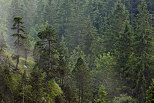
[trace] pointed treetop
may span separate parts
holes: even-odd
[[[25,22],[22,21],[22,17],[18,16],[15,16],[14,19],[15,22],[18,22],[22,24]],[[14,26],[15,26],[15,25],[14,24]]]

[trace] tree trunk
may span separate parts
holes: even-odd
[[[78,100],[79,98],[79,103],[81,103],[81,89],[79,85],[79,96]]]
[[[23,87],[23,98],[22,103],[24,103],[24,84]]]
[[[27,56],[28,54],[27,49],[25,49],[25,64],[27,67]]]
[[[16,70],[18,68],[19,60],[19,32],[20,34],[19,29],[19,21],[17,27],[18,25],[17,34],[18,32],[17,42],[17,59],[16,66]]]
[[[49,67],[51,70],[51,41],[49,39],[48,43],[49,47]]]
[[[83,87],[82,85],[81,94],[81,103],[83,103],[84,97],[84,92]]]

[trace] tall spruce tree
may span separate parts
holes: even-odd
[[[84,61],[81,57],[79,57],[76,64],[74,69],[73,72],[74,78],[76,82],[76,85],[78,89],[78,102],[81,103],[88,102],[87,100],[91,97],[87,97],[90,95],[88,94],[90,90],[90,86],[89,88],[90,84],[90,73]]]
[[[132,92],[129,92],[131,88],[131,84],[133,84],[128,80],[131,80],[131,75],[129,75],[133,72],[130,69],[129,60],[132,53],[132,46],[133,32],[132,32],[130,23],[127,19],[124,24],[124,28],[122,32],[120,32],[116,42],[115,45],[116,45],[115,47],[115,51],[114,55],[116,62],[116,66],[117,70],[115,71],[117,71],[121,81],[123,88],[122,87],[122,92],[128,94],[126,93],[130,94]]]
[[[16,88],[17,92],[16,96],[17,95],[16,99],[15,97],[15,102],[19,102],[24,103],[31,102],[31,98],[30,100],[31,96],[31,87],[29,83],[28,73],[26,73],[25,69],[24,72],[21,76],[21,79],[20,79]]]
[[[61,88],[64,90],[65,80],[65,78],[69,75],[70,71],[68,64],[68,47],[67,49],[66,44],[64,40],[64,37],[62,37],[62,39],[60,43],[58,52],[59,52],[58,68],[59,75],[60,83]]]
[[[40,38],[40,42],[39,40],[38,45],[39,45],[41,50],[39,62],[37,63],[38,67],[42,69],[46,72],[47,76],[47,80],[50,79],[54,78],[57,74],[58,58],[59,53],[58,53],[57,49],[58,45],[57,41],[58,43],[58,35],[54,29],[50,26],[47,26],[46,29],[38,33],[38,37]]]
[[[36,67],[36,68],[33,69],[31,73],[30,84],[32,86],[31,91],[31,96],[32,102],[37,103],[41,103],[41,100],[44,95],[45,97],[44,87],[45,73],[44,75],[43,71]]]
[[[117,43],[115,42],[117,42],[120,35],[124,30],[125,21],[128,19],[128,12],[123,4],[118,0],[115,4],[115,8],[114,6],[113,11],[109,19],[109,27],[107,31],[107,33],[105,33],[104,38],[105,39],[104,42],[107,53],[108,51],[112,53],[113,54],[114,54],[116,47]]]
[[[134,68],[133,70],[135,73],[134,79],[136,80],[135,83],[135,87],[133,92],[135,97],[142,103],[146,102],[145,101],[145,97],[146,89],[148,88],[150,84],[151,78],[153,78],[153,74],[151,73],[152,69],[153,71],[151,63],[153,63],[151,57],[153,54],[153,50],[152,52],[153,47],[152,43],[153,43],[152,27],[151,26],[149,20],[150,22],[150,17],[149,13],[147,9],[147,5],[145,1],[144,0],[140,0],[138,8],[139,12],[136,19],[137,19],[136,23],[134,44],[134,48],[135,56],[134,56],[136,59],[134,64]]]
[[[14,18],[14,23],[12,28],[13,30],[17,30],[17,32],[11,35],[14,37],[16,37],[16,38],[15,42],[14,42],[17,49],[16,55],[17,55],[16,59],[17,57],[16,68],[18,68],[19,60],[19,54],[20,56],[19,51],[21,43],[22,45],[22,40],[26,38],[25,37],[23,33],[25,32],[24,28],[25,27],[21,25],[23,24],[22,17],[17,16],[15,17]]]

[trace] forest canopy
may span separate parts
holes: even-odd
[[[0,103],[154,103],[154,24],[154,0],[0,0]]]

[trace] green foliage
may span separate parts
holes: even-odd
[[[109,24],[107,31],[104,36],[105,40],[105,47],[107,52],[111,52],[112,54],[114,53],[119,40],[119,37],[123,34],[120,34],[124,32],[125,25],[124,27],[126,20],[128,20],[128,11],[126,9],[125,5],[124,5],[119,1],[118,0],[115,4],[115,6],[112,11],[112,14],[110,16],[108,20]]]
[[[146,103],[153,103],[154,101],[154,79],[152,79],[151,87],[150,85],[149,88],[147,91]]]
[[[122,94],[121,93],[120,97],[115,97],[113,101],[111,102],[114,103],[137,103],[136,100],[129,96]]]
[[[62,39],[60,43],[58,51],[59,53],[58,68],[59,76],[59,80],[61,88],[64,90],[64,86],[66,78],[67,78],[70,73],[70,69],[68,65],[69,60],[68,62],[69,58],[68,57],[68,47],[67,49],[66,44],[64,40],[64,37],[62,37]]]
[[[148,11],[147,10],[147,5],[145,1],[141,0],[138,7],[139,13],[136,19],[137,19],[135,31],[134,42],[134,58],[136,58],[135,64],[133,66],[133,71],[136,71],[137,74],[133,74],[135,75],[134,78],[136,80],[135,83],[135,87],[133,92],[138,99],[143,102],[145,102],[146,93],[146,89],[149,87],[151,79],[154,78],[151,76],[146,74],[150,74],[151,71],[153,71],[151,63],[152,63],[152,61],[151,57],[153,54],[153,41],[152,28],[149,21],[149,16],[150,16]]]
[[[115,60],[114,59],[111,55],[110,53],[103,53],[105,54],[101,55],[97,58],[96,57],[95,63],[97,68],[104,69],[105,70],[106,69],[111,70],[115,64]]]
[[[78,46],[71,52],[71,56],[69,58],[69,67],[71,71],[75,68],[75,65],[78,58],[80,55],[83,59],[84,58],[85,61],[85,55],[81,49],[80,46]]]
[[[14,19],[14,23],[12,28],[13,30],[17,30],[17,32],[11,35],[14,37],[16,37],[16,39],[14,43],[15,44],[17,48],[17,51],[16,56],[17,54],[16,68],[18,68],[19,60],[19,50],[20,46],[22,43],[23,39],[25,39],[26,38],[24,34],[22,33],[25,32],[24,29],[25,28],[21,25],[23,24],[22,17],[18,16],[15,16]]]
[[[43,73],[42,72],[40,69],[36,68],[34,68],[31,73],[30,83],[31,87],[31,98],[33,102],[39,102],[40,103],[41,101],[41,99],[44,95],[45,97],[44,87],[45,83],[44,85],[45,74]]]
[[[139,103],[145,103],[146,99],[146,90],[148,95],[146,100],[151,100],[152,96],[151,83],[151,79],[154,78],[153,59],[154,59],[153,52],[153,28],[154,20],[153,18],[154,4],[153,0],[0,0],[0,31],[2,35],[0,35],[0,61],[0,102],[13,103],[31,103],[35,102],[40,103],[44,102],[55,103],[75,103],[79,102],[84,103],[92,103],[95,99],[98,103],[103,102],[112,102],[113,97],[117,97],[113,100],[116,103],[124,102],[137,103],[131,98],[133,97],[137,99]],[[9,30],[12,22],[12,17],[14,17],[14,23],[12,28],[15,32]],[[13,41],[15,44],[17,51],[16,55],[14,55]],[[6,42],[9,44],[7,49],[3,49],[6,47]],[[25,22],[21,21],[23,17]],[[8,34],[14,34],[9,37]],[[106,90],[101,87],[102,84]],[[105,91],[108,93],[105,97]],[[122,95],[118,97],[121,94],[128,94],[126,95]],[[34,63],[32,55],[34,55]],[[147,92],[147,90],[150,85],[150,88]],[[18,69],[20,71],[14,71]]]
[[[58,103],[56,102],[56,99],[57,101],[60,101],[59,103],[65,103],[65,101],[63,100],[65,98],[63,97],[63,92],[57,83],[54,80],[52,80],[48,82],[47,86],[48,88],[45,89],[47,91],[47,94],[46,94],[47,97],[46,96],[48,103]],[[57,100],[58,98],[59,100]],[[62,101],[62,102],[61,102]]]
[[[95,103],[106,103],[105,98],[107,94],[105,91],[103,86],[100,86],[99,88],[99,92],[98,93],[99,97],[96,101],[95,99]]]
[[[7,46],[5,39],[3,34],[0,34],[0,48],[1,50],[6,48]]]
[[[75,66],[74,70],[72,71],[74,79],[76,83],[76,87],[78,88],[78,102],[81,102],[84,103],[82,102],[87,101],[90,95],[89,96],[90,92],[90,87],[89,89],[90,85],[90,79],[91,81],[90,74],[90,73],[83,59],[81,58],[83,57],[79,57]]]
[[[107,96],[111,98],[115,95],[119,93],[118,89],[117,91],[113,91],[117,88],[118,88],[119,82],[115,79],[117,79],[114,67],[115,67],[116,64],[115,59],[110,53],[105,53],[101,55],[97,58],[95,60],[96,69],[91,71],[93,80],[92,82],[93,86],[93,93],[95,93],[95,96],[98,95],[99,88],[97,87],[103,85],[105,88],[107,92],[107,93],[111,93]]]
[[[15,98],[16,102],[31,102],[31,88],[32,88],[30,84],[29,85],[29,80],[28,75],[25,70],[24,72],[21,76],[21,79],[20,79],[16,88],[17,92],[16,93],[17,96]]]
[[[13,83],[15,83],[13,79],[13,74],[10,70],[8,66],[4,64],[1,64],[0,67],[0,78],[1,76],[0,81],[0,90],[1,100],[0,101],[9,102],[7,103],[12,103],[14,99],[15,86],[17,86]]]
[[[36,43],[36,48],[39,48],[34,52],[40,54],[35,56],[38,56],[39,58],[37,62],[37,64],[39,68],[44,70],[45,71],[47,75],[47,79],[49,80],[56,77],[58,74],[57,75],[58,62],[58,58],[59,54],[57,49],[58,45],[57,41],[58,39],[58,35],[54,29],[50,26],[48,26],[44,29],[46,30],[40,31],[38,34],[38,36],[40,39],[41,40]]]

